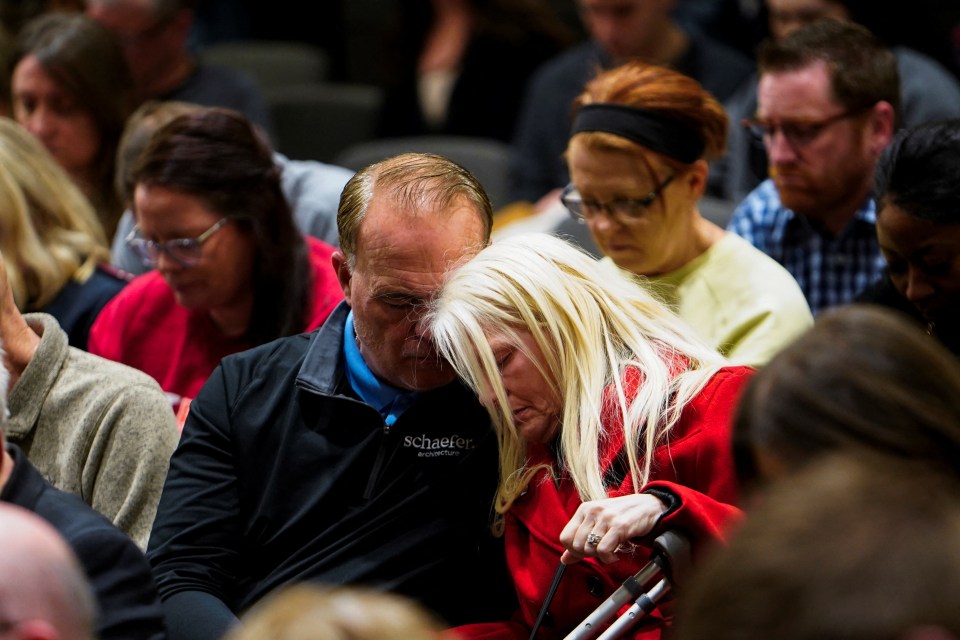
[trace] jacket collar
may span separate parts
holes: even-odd
[[[344,375],[343,350],[343,341],[346,319],[350,311],[349,305],[344,301],[337,306],[323,324],[313,335],[302,364],[296,379],[296,386],[315,392],[332,395],[336,392],[337,387]]]
[[[47,487],[47,483],[29,461],[18,446],[8,442],[6,446],[8,452],[13,460],[13,468],[7,482],[0,492],[0,500],[20,506],[29,510],[34,511],[37,502]]]

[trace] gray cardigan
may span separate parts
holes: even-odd
[[[77,495],[126,533],[143,549],[146,545],[167,471],[170,457],[178,441],[178,431],[171,405],[157,383],[142,372],[68,346],[67,337],[53,317],[42,313],[25,314],[26,321],[42,337],[36,353],[9,395],[8,407],[11,414],[6,427],[6,438],[19,446],[45,478],[58,488]]]

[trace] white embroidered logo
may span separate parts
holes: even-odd
[[[432,438],[426,434],[413,436],[409,435],[403,438],[403,447],[418,449],[418,457],[460,456],[462,452],[475,448],[475,444],[473,439],[454,434],[448,436]]]

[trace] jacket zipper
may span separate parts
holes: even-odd
[[[383,429],[383,434],[377,454],[363,496],[365,500],[369,500],[372,496],[386,456],[388,441],[390,434],[391,427],[384,422]]]

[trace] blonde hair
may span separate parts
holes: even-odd
[[[563,473],[571,477],[582,501],[607,498],[599,461],[600,443],[610,435],[602,421],[605,394],[611,393],[622,422],[624,442],[637,444],[626,448],[631,479],[638,490],[651,477],[651,452],[668,437],[686,405],[726,361],[692,332],[682,320],[626,274],[602,263],[560,239],[546,234],[528,234],[497,241],[450,275],[427,317],[439,352],[478,395],[496,397],[496,403],[488,407],[496,429],[500,453],[500,479],[495,506],[497,514],[504,514],[540,468],[527,465],[525,445],[514,423],[488,336],[502,336],[523,351],[519,333],[528,331],[542,353],[541,372],[563,404],[559,440]],[[624,389],[624,376],[631,368],[640,374],[643,383],[632,398]]]
[[[284,588],[263,600],[242,617],[241,622],[224,640],[259,640],[267,638],[274,640],[437,640],[442,626],[438,620],[413,601],[401,596],[357,587],[323,587],[315,585],[301,584]]]
[[[98,262],[108,262],[110,257],[104,231],[92,206],[67,174],[37,140],[13,120],[0,117],[0,247],[16,303],[21,310],[40,309],[50,302],[71,279],[83,283],[91,276]]]

